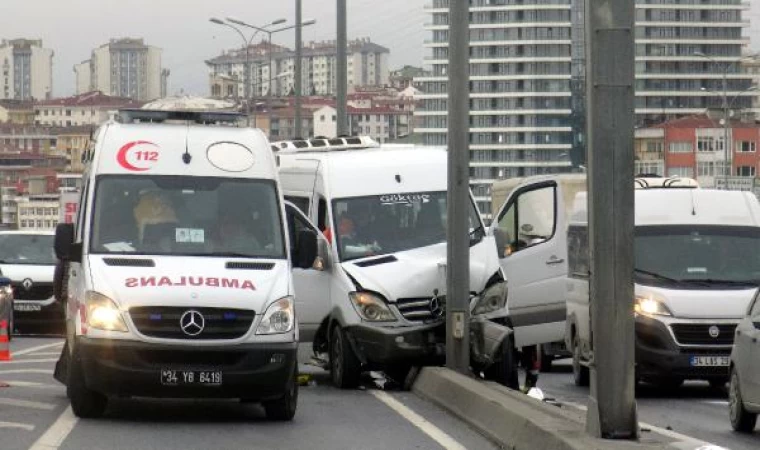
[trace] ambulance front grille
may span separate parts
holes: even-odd
[[[150,307],[132,307],[129,311],[132,321],[139,332],[146,336],[158,338],[190,340],[225,340],[241,338],[248,333],[255,317],[255,311],[248,310],[224,308],[194,307]],[[190,312],[194,312],[192,315],[194,320],[190,323]]]

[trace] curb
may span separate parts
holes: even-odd
[[[444,368],[427,367],[422,370],[413,387],[414,393],[437,404],[456,416],[505,449],[516,450],[608,450],[658,450],[673,449],[671,441],[662,441],[649,434],[638,442],[601,440],[591,437],[585,432],[585,419],[581,413],[563,409],[541,402],[492,382],[483,382]]]

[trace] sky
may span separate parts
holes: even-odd
[[[290,25],[295,23],[295,0],[0,0],[0,39],[30,38],[43,40],[43,45],[54,50],[54,96],[73,95],[75,88],[74,64],[89,59],[93,49],[107,43],[111,38],[128,37],[144,38],[146,43],[163,49],[163,66],[171,71],[168,93],[177,94],[181,91],[188,94],[209,95],[208,70],[203,61],[221,53],[222,49],[242,47],[242,38],[232,30],[209,22],[210,17],[233,17],[255,25],[265,24],[284,17]],[[391,69],[407,64],[421,66],[423,57],[423,41],[427,37],[422,25],[430,19],[422,8],[432,0],[348,0],[348,39],[367,37],[391,50],[390,59]],[[303,20],[316,19],[318,24],[303,29],[303,41],[336,39],[335,0],[303,0]],[[294,48],[294,33],[290,31],[274,35],[273,42]]]

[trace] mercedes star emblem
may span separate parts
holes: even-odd
[[[182,315],[180,319],[180,324],[182,331],[186,334],[190,336],[196,336],[200,334],[204,329],[205,325],[205,320],[202,314],[195,310],[189,310]]]
[[[22,281],[22,285],[26,291],[27,291],[31,290],[34,284],[32,280],[29,278],[27,278]]]
[[[430,301],[429,306],[430,311],[433,317],[438,318],[443,316],[445,312],[445,304],[442,299],[438,297],[438,291],[436,290],[433,296]]]
[[[710,336],[713,338],[718,338],[720,334],[720,329],[716,326],[711,326],[708,331]]]

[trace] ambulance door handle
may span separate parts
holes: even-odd
[[[555,265],[564,263],[564,259],[557,258],[556,256],[552,256],[546,263],[548,265]]]

